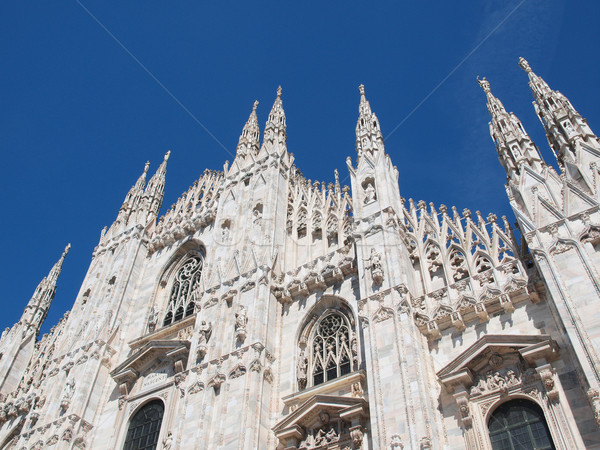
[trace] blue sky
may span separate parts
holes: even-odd
[[[553,160],[541,126],[535,115],[525,73],[516,65],[519,55],[527,58],[535,71],[568,97],[596,131],[600,130],[600,106],[597,20],[600,16],[598,1],[509,0],[446,2],[236,2],[92,1],[38,2],[26,0],[0,3],[0,141],[2,148],[1,206],[3,311],[1,328],[16,322],[40,279],[46,275],[68,241],[72,244],[44,332],[73,304],[103,226],[111,224],[126,193],[149,159],[153,172],[169,148],[172,152],[168,168],[164,208],[170,206],[205,169],[221,169],[225,160],[230,160],[254,100],[258,98],[261,129],[281,83],[288,126],[288,149],[296,155],[296,164],[308,178],[330,182],[336,167],[347,183],[346,156],[355,156],[354,132],[358,111],[358,85],[363,82],[372,107],[380,119],[387,151],[399,169],[402,196],[501,215],[511,215],[504,189],[505,176],[488,133],[485,97],[475,80],[477,75],[487,76],[496,95],[520,118],[548,161]],[[133,58],[146,67],[151,76]]]

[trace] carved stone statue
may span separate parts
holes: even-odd
[[[221,232],[222,236],[221,235],[223,243],[224,242],[228,242],[230,237],[230,231],[228,226],[224,225],[222,228]]]
[[[172,432],[169,432],[166,438],[163,440],[162,445],[163,450],[170,450],[172,446],[173,442]]]
[[[148,331],[151,333],[155,331],[158,320],[158,313],[153,306],[148,317]]]
[[[376,198],[375,188],[374,188],[373,184],[369,182],[365,188],[364,190],[365,194],[364,204],[368,204],[375,200]]]
[[[248,320],[246,308],[244,306],[240,305],[238,310],[235,314],[235,321],[236,335],[237,339],[243,342],[246,336],[246,325]]]
[[[199,333],[199,339],[198,341],[199,345],[206,345],[209,341],[212,330],[212,324],[205,321],[202,321],[200,326]]]
[[[62,396],[60,407],[61,405],[61,409],[66,410],[70,406],[71,400],[74,394],[75,388],[75,382],[74,378],[68,378],[65,385],[63,397]]]
[[[202,320],[199,330],[198,344],[197,351],[197,357],[201,360],[206,355],[207,349],[207,344],[210,338],[212,331],[212,324]]]
[[[496,389],[498,387],[493,374],[492,371],[489,371],[486,376],[486,381],[487,389],[490,390]]]
[[[383,270],[381,260],[381,255],[372,247],[369,262],[369,266],[371,270],[372,279],[375,284],[380,285],[383,280]]]
[[[307,379],[307,375],[308,359],[306,355],[304,348],[300,353],[298,360],[297,368],[298,378],[298,385],[301,390],[306,387]]]

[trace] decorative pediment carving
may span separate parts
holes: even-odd
[[[351,442],[360,440],[363,435],[356,430],[362,430],[361,424],[368,416],[368,403],[363,398],[322,395],[314,395],[307,400],[273,428],[274,433],[284,445],[289,441],[296,441],[298,449],[311,449],[324,448],[333,443],[345,441]]]
[[[554,371],[549,363],[557,357],[558,345],[547,335],[536,335],[532,336],[522,335],[488,335],[481,338],[445,367],[438,372],[438,377],[448,393],[453,394],[458,410],[458,416],[464,428],[473,427],[472,404],[478,402],[482,415],[497,398],[518,392],[527,392],[538,389],[541,381],[545,389],[547,398],[553,401],[558,400],[558,391],[555,387]]]
[[[120,385],[121,395],[127,395],[128,391],[133,383],[140,377],[140,374],[145,373],[149,376],[153,368],[158,370],[156,377],[159,378],[164,374],[166,379],[174,372],[180,372],[183,368],[188,357],[190,344],[189,341],[157,340],[148,342],[140,347],[134,354],[127,359],[110,373],[111,377]]]
[[[558,344],[548,335],[486,335],[477,341],[446,366],[438,372],[439,379],[449,392],[460,391],[470,391],[472,387],[476,388],[473,394],[477,395],[486,391],[516,384],[527,370],[554,360],[558,354]]]

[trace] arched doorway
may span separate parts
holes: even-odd
[[[154,400],[147,403],[134,415],[130,421],[124,445],[124,450],[155,450],[157,447],[162,419],[164,414],[164,405],[162,401],[158,400]]]
[[[515,399],[502,404],[491,414],[488,424],[490,438],[493,450],[512,450],[527,449],[546,450],[555,449],[542,409],[534,402],[522,399]]]

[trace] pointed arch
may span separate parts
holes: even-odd
[[[459,245],[452,244],[449,249],[448,263],[452,271],[452,276],[455,282],[463,279],[469,276],[468,264],[466,254],[463,249],[458,246]]]
[[[162,308],[154,308],[162,310],[162,325],[167,326],[195,313],[198,299],[202,284],[202,272],[206,251],[202,243],[194,239],[188,239],[172,255],[164,268],[157,287],[155,293],[164,290],[163,304]]]
[[[296,221],[297,233],[298,239],[306,235],[307,227],[307,222],[308,214],[307,210],[305,206],[301,206],[298,211]]]
[[[349,305],[339,297],[328,296],[323,298],[309,311],[298,330],[297,339],[298,345],[297,368],[297,383],[300,390],[327,382],[352,372],[358,369],[358,344],[356,331],[356,321]]]
[[[334,214],[330,214],[327,220],[327,232],[328,246],[333,246],[338,245],[338,236],[339,222],[337,216]]]
[[[479,274],[488,271],[494,267],[492,260],[489,255],[481,251],[477,251],[474,255],[474,260],[473,258],[475,268],[475,272]]]

